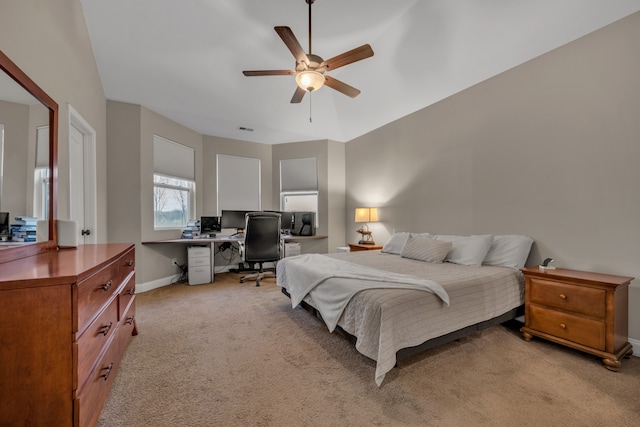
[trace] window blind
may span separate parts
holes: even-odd
[[[317,191],[318,187],[317,168],[317,158],[311,158],[288,159],[280,161],[280,180],[281,192],[304,191]]]
[[[35,168],[49,167],[49,126],[41,126],[36,128],[36,151]]]
[[[158,136],[154,136],[154,173],[176,178],[195,181],[195,150],[191,148]]]
[[[217,157],[217,184],[218,212],[220,213],[223,209],[228,210],[246,210],[257,211],[261,210],[261,196],[260,159],[231,156],[218,154]]]

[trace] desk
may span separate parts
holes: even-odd
[[[220,236],[213,238],[175,239],[148,241],[141,242],[144,245],[167,244],[203,245],[209,245],[211,250],[211,272],[212,282],[214,281],[215,271],[215,265],[214,261],[215,251],[214,245],[217,243],[232,242],[244,242],[244,238],[232,238],[228,236]],[[316,239],[325,239],[329,237],[325,235],[302,236],[294,235],[283,235],[281,239],[285,242],[297,242]]]

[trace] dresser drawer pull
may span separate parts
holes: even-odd
[[[128,325],[133,323],[134,320],[134,316],[130,316],[126,318],[125,323],[126,324]]]
[[[558,296],[562,299],[567,299],[567,296],[565,294],[561,294]]]
[[[107,325],[105,325],[100,328],[99,334],[103,334],[105,336],[107,335],[113,324],[113,322],[111,322]]]
[[[561,322],[560,326],[562,329],[566,329],[566,324],[562,323]]]
[[[104,379],[106,381],[108,378],[113,367],[113,362],[111,362],[110,365],[102,369],[103,371],[107,371],[100,376],[100,377]]]
[[[112,285],[112,280],[109,280],[108,282],[100,286],[100,289],[104,290],[102,291],[107,291]]]
[[[133,261],[130,260],[125,262],[125,266],[129,267],[133,266]]]
[[[128,295],[133,295],[135,291],[133,288],[131,289],[129,289],[125,291],[125,294]]]

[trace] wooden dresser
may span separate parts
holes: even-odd
[[[565,269],[541,270],[537,267],[521,269],[525,276],[525,326],[520,329],[524,339],[528,342],[535,336],[559,343],[601,357],[606,368],[617,371],[621,364],[621,359],[632,354],[632,348],[628,340],[628,285],[634,277],[626,277]]]
[[[95,424],[110,390],[122,356],[131,336],[137,334],[135,320],[135,257],[134,246],[130,244],[80,245],[77,249],[64,249],[0,264],[0,397],[0,425],[90,426]]]

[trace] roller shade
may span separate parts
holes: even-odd
[[[259,159],[222,155],[217,155],[217,180],[218,214],[223,210],[246,210],[257,211],[261,210],[261,198],[260,161]]]
[[[171,177],[195,181],[195,150],[191,148],[158,136],[154,136],[154,173]]]
[[[38,168],[49,167],[49,126],[41,126],[37,127],[36,134],[36,152],[35,167]]]
[[[317,158],[288,159],[280,161],[280,180],[281,192],[302,191],[317,191],[318,187],[317,168]]]

